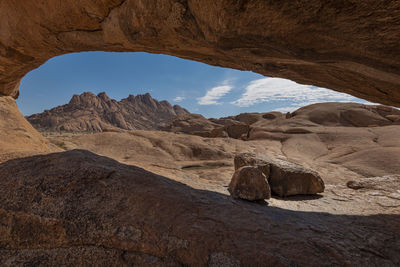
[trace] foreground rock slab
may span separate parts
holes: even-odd
[[[369,266],[395,266],[400,264],[400,214],[366,216],[344,215],[333,215],[325,213],[292,211],[234,200],[228,196],[212,192],[192,188],[133,166],[124,165],[110,159],[82,150],[12,160],[0,165],[0,262],[5,266],[55,265],[84,266],[92,265],[105,266],[141,265],[168,266],[186,265],[195,266],[262,266],[267,263],[276,266],[325,266],[340,265]]]
[[[228,190],[233,197],[238,198],[254,201],[268,199],[271,197],[271,191],[269,185],[267,181],[267,177],[257,167],[245,166],[236,170],[229,185]]]

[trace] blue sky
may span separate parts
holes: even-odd
[[[207,117],[219,117],[238,114],[243,112],[292,111],[302,106],[313,103],[335,101],[368,103],[363,100],[348,95],[317,87],[298,84],[288,80],[275,78],[269,78],[255,73],[211,66],[201,63],[182,59],[170,56],[144,53],[122,53],[86,52],[69,54],[53,58],[39,68],[30,72],[23,78],[20,88],[21,93],[17,102],[24,115],[30,115],[68,102],[73,94],[78,94],[88,91],[95,93],[105,92],[112,98],[119,100],[131,94],[135,95],[149,92],[153,97],[159,100],[167,100],[172,104],[178,104],[194,113],[199,113]]]

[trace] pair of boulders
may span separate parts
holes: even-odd
[[[321,193],[324,191],[324,183],[319,174],[314,171],[294,163],[282,160],[275,159],[273,160],[266,157],[261,157],[251,153],[244,153],[236,156],[234,160],[235,172],[229,185],[228,189],[231,195],[236,198],[240,198],[253,201],[271,198],[271,192],[280,197],[285,197],[295,195],[307,195]]]

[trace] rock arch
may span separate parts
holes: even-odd
[[[288,78],[298,82],[325,87],[351,94],[368,100],[400,107],[400,1],[300,0],[296,1],[248,0],[231,1],[227,0],[85,0],[42,1],[27,0],[23,1],[0,1],[0,93],[17,97],[19,81],[29,71],[39,66],[52,57],[72,52],[89,51],[139,51],[167,54],[215,65],[253,71],[269,76]]]

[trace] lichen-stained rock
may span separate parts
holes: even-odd
[[[88,0],[38,1],[34,0],[14,1],[2,0],[0,4],[0,93],[17,97],[19,82],[25,74],[53,57],[67,53],[85,51],[140,51],[167,54],[215,65],[253,71],[267,76],[288,78],[303,84],[310,84],[345,92],[375,102],[400,106],[400,40],[399,29],[400,5],[399,1],[378,0],[374,1],[324,1],[318,0],[302,1],[275,1],[187,0],[183,1],[167,0]]]
[[[231,181],[229,185],[228,190],[232,197],[244,199],[252,201],[262,200],[269,199],[271,195],[271,191],[266,177],[261,170],[256,167],[249,166],[245,166],[236,170],[232,177]]]
[[[275,160],[271,164],[271,171],[269,181],[270,186],[273,193],[283,197],[295,195],[313,194],[322,193],[325,188],[324,183],[320,176],[314,171],[307,169],[300,165],[291,162],[280,160]]]

